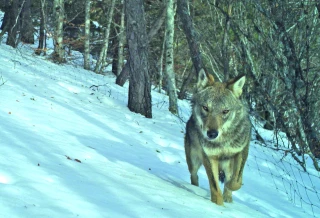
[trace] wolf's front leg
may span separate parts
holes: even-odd
[[[248,154],[248,145],[243,151],[235,155],[233,159],[233,170],[232,168],[233,173],[231,178],[230,181],[226,182],[225,186],[229,189],[233,191],[240,189],[242,185],[242,181],[243,171]]]
[[[223,162],[221,170],[223,170],[225,177],[225,183],[224,187],[223,196],[224,202],[228,202],[229,203],[233,202],[232,195],[232,190],[230,190],[227,186],[227,184],[231,181],[233,174],[234,163],[234,159],[228,159],[230,160],[226,160]]]
[[[190,174],[191,184],[197,186],[199,186],[198,176],[197,173],[199,169],[202,164],[202,157],[199,155],[197,154],[200,153],[195,150],[197,149],[187,148],[186,146],[186,158],[188,166],[188,167]]]
[[[186,159],[188,167],[190,174],[191,184],[197,186],[199,186],[198,176],[197,173],[202,164],[202,150],[197,140],[192,140],[192,138],[190,135],[190,130],[187,129],[187,131],[185,139],[185,149]]]
[[[232,191],[230,190],[225,186],[224,188],[223,197],[224,202],[232,203],[233,202],[232,195]]]
[[[213,158],[211,158],[206,157],[203,162],[206,170],[209,182],[211,195],[211,200],[212,202],[217,204],[218,205],[224,205],[223,202],[223,198],[221,190],[219,186],[219,161]]]

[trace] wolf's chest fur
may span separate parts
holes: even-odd
[[[203,137],[199,139],[200,143],[201,147],[202,145],[203,150],[207,156],[213,156],[217,158],[218,159],[225,159],[229,158],[242,151],[246,145],[241,139],[240,136],[238,138],[234,138],[226,136],[222,137],[218,140],[213,142],[207,140]]]

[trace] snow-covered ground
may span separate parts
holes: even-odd
[[[290,157],[263,147],[253,140],[244,174],[244,186],[238,191],[234,192],[234,203],[227,203],[222,207],[211,203],[208,182],[203,166],[199,171],[200,187],[190,185],[183,144],[185,123],[190,113],[190,104],[186,101],[179,101],[181,119],[170,114],[167,109],[169,101],[165,95],[153,91],[153,119],[147,119],[140,115],[130,112],[127,107],[127,85],[120,87],[114,84],[115,77],[111,75],[99,75],[82,69],[81,66],[59,65],[52,63],[44,57],[35,56],[32,49],[25,45],[18,49],[14,49],[2,43],[0,47],[0,85],[0,107],[0,217],[12,218],[19,217],[41,218],[46,217],[83,217],[87,218],[110,217],[236,217],[320,217],[320,194],[315,192],[320,188],[319,173],[309,168],[309,173],[303,173]],[[268,131],[260,130],[265,140],[272,140],[272,134]]]

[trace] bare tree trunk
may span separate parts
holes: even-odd
[[[158,85],[158,89],[159,93],[161,92],[163,84],[163,62],[165,50],[165,46],[166,40],[165,42],[165,37],[164,37],[162,45],[161,54],[159,60],[158,68],[159,70],[158,76],[159,74],[158,82],[159,80]]]
[[[143,4],[143,0],[125,0],[126,29],[129,55],[129,61],[128,59],[130,76],[129,89],[129,93],[128,106],[131,111],[142,114],[148,118],[152,118],[151,91],[151,85],[150,78],[148,70],[148,48],[146,29],[146,24]]]
[[[90,0],[86,0],[85,5],[85,33],[84,50],[84,69],[90,70]]]
[[[117,70],[118,64],[118,48],[119,46],[118,37],[116,37],[118,31],[116,29],[118,28],[114,27],[112,32],[115,34],[112,34],[112,42],[111,40],[112,46],[112,67],[111,72],[116,76],[117,76],[118,68]],[[116,16],[115,19],[117,19]]]
[[[155,20],[152,24],[152,29],[151,27],[148,33],[148,42],[150,42],[152,38],[156,35],[164,22],[166,18],[166,5],[161,11],[157,18]]]
[[[153,24],[148,34],[147,40],[144,45],[148,45],[151,40],[156,34],[159,30],[163,23],[166,17],[166,7],[164,7],[164,8],[161,12],[161,13]],[[122,87],[129,77],[128,65],[129,63],[127,62],[123,68],[120,74],[117,78],[116,80],[116,84]]]
[[[8,37],[6,43],[6,44],[16,48],[18,44],[18,39],[19,21],[19,15],[21,11],[21,7],[19,12],[18,1],[16,0],[16,1],[12,1],[10,6],[8,8],[9,19],[8,30]],[[8,4],[10,4],[9,2]]]
[[[105,27],[105,32],[103,46],[100,53],[99,58],[95,67],[95,72],[98,73],[102,73],[103,66],[107,65],[106,64],[106,60],[108,49],[109,41],[110,29],[113,16],[113,13],[115,5],[115,0],[112,0],[111,6],[109,9],[108,19],[106,29]]]
[[[120,74],[117,76],[116,80],[116,84],[120,86],[123,86],[128,79],[129,77],[129,63],[127,62],[122,69]]]
[[[188,5],[186,0],[178,0],[177,3],[177,12],[179,16],[182,26],[184,32],[186,36],[188,43],[191,57],[196,73],[197,76],[199,72],[203,67],[201,55],[200,48],[198,41],[198,37],[193,25],[193,23],[188,9]],[[184,80],[182,87],[184,89],[180,89],[179,98],[179,99],[183,99],[185,95],[187,85],[189,84],[194,76],[196,76],[191,73],[190,73],[186,80]]]
[[[121,4],[122,8],[121,12],[120,23],[118,39],[118,53],[117,70],[117,76],[119,76],[122,70],[124,62],[124,52],[125,34],[125,24],[124,19],[125,15],[124,8],[124,0],[121,0]]]
[[[177,98],[176,85],[174,69],[174,55],[173,51],[174,31],[174,17],[175,13],[174,8],[174,1],[172,0],[167,0],[166,31],[165,41],[166,49],[166,63],[165,68],[167,85],[167,89],[169,97],[169,111],[174,114],[178,114]]]
[[[196,75],[198,75],[199,71],[203,68],[202,63],[200,48],[198,41],[198,36],[194,28],[192,20],[189,13],[188,8],[187,1],[185,0],[178,0],[177,3],[177,12],[179,16],[182,26],[182,27],[187,39],[190,51],[192,61],[196,71]]]
[[[39,43],[38,47],[35,52],[35,54],[39,55],[43,52],[44,55],[46,55],[46,42],[45,25],[45,0],[40,0],[40,22],[39,39]]]
[[[65,13],[64,8],[64,0],[54,0],[54,5],[55,21],[54,40],[54,47],[53,60],[59,63],[63,63],[66,62],[65,56],[65,52],[63,42],[63,31],[64,13]]]
[[[121,22],[122,10],[120,10],[120,6],[119,4],[114,6],[118,9],[114,11],[113,26],[114,27],[111,27],[111,38],[112,49],[111,54],[112,52],[112,73],[116,76],[118,76],[118,70],[119,50],[119,42],[120,28]]]
[[[22,12],[21,15],[21,41],[25,43],[34,44],[34,28],[31,15],[31,0],[24,0],[25,2],[23,6]]]
[[[226,15],[225,16],[225,24],[223,36],[222,49],[222,59],[223,65],[224,81],[230,80],[229,79],[229,62],[230,58],[229,51],[229,42],[228,38],[230,27],[230,18],[232,11],[232,6],[230,2],[228,6],[228,11]]]

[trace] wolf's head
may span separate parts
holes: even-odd
[[[193,97],[192,103],[193,105],[193,115],[198,127],[206,140],[219,142],[228,131],[228,129],[233,128],[241,122],[241,114],[243,111],[243,106],[239,98],[242,93],[242,88],[245,82],[245,76],[239,76],[230,80],[225,83],[215,82],[212,75],[207,75],[203,69],[199,73],[196,91]]]

